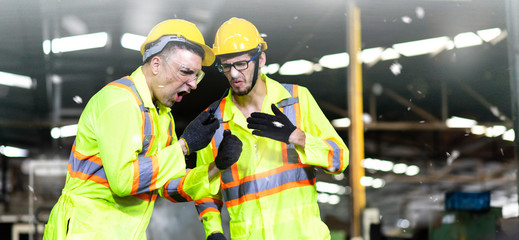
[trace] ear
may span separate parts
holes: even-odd
[[[259,57],[259,66],[260,70],[264,65],[265,67],[266,61],[266,56],[265,52],[261,52],[260,56]]]
[[[151,70],[154,75],[157,75],[159,72],[159,68],[162,63],[163,65],[163,63],[162,59],[158,56],[154,56],[149,62]]]

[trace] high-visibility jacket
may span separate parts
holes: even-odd
[[[186,176],[185,159],[174,130],[174,121],[169,108],[161,104],[154,106],[143,72],[139,67],[132,75],[110,83],[93,96],[86,106],[79,120],[77,136],[70,155],[65,185],[59,200],[53,208],[48,222],[45,227],[44,239],[146,239],[146,229],[150,220],[155,200],[158,195],[171,200],[178,192],[177,185],[171,181],[185,175],[183,182],[184,191],[189,191],[192,187],[198,191],[190,193],[194,200],[210,195],[201,186],[209,186],[206,165],[190,170]]]
[[[239,161],[221,173],[220,193],[208,198],[201,199],[195,202],[207,236],[216,231],[222,232],[220,209],[225,202],[230,218],[230,231],[232,240],[249,239],[330,239],[329,229],[321,219],[317,202],[316,181],[316,167],[323,169],[326,173],[337,174],[343,172],[348,164],[349,152],[345,144],[331,125],[308,90],[302,86],[279,83],[262,74],[262,80],[266,82],[267,93],[262,106],[262,112],[273,114],[270,107],[272,103],[276,104],[292,122],[296,126],[306,134],[305,148],[254,135],[247,127],[246,118],[234,104],[230,94],[220,102],[216,114],[223,124],[216,132],[210,145],[197,153],[197,164],[204,164],[213,161],[224,129],[228,129],[242,141],[243,148]]]

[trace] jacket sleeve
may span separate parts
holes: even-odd
[[[96,114],[89,115],[86,126],[79,126],[79,128],[88,128],[84,131],[94,131],[91,136],[96,136],[99,152],[108,182],[112,191],[119,196],[136,195],[153,191],[162,187],[168,179],[179,178],[185,174],[185,163],[184,156],[178,141],[174,141],[172,145],[159,149],[152,149],[154,154],[148,154],[143,151],[143,138],[149,138],[151,142],[157,140],[150,136],[143,136],[142,130],[143,122],[143,116],[132,94],[127,90],[108,86],[91,107],[95,109]],[[150,144],[151,149],[161,144]],[[153,118],[153,114],[149,113],[150,118]]]
[[[336,174],[343,172],[349,164],[349,151],[345,144],[326,117],[307,88],[299,86],[299,102],[301,114],[301,126],[298,126],[306,135],[305,147],[296,147],[301,163],[318,166],[329,173]]]
[[[219,190],[219,178],[215,177],[210,181],[208,174],[209,164],[202,164],[192,169],[188,169],[185,176],[167,181],[163,188],[159,192],[160,196],[174,202],[181,202],[198,201],[204,198],[217,194]]]
[[[195,201],[195,207],[198,213],[204,228],[205,233],[207,238],[211,233],[215,232],[219,232],[223,233],[221,217],[221,212],[223,205],[222,196],[220,190],[220,178],[216,178],[217,181],[210,183],[214,186],[210,189],[219,191],[213,191],[212,194],[204,198]],[[215,145],[215,141],[213,137],[211,144],[202,150],[197,152],[197,165],[208,164],[214,161],[214,159],[217,153]]]

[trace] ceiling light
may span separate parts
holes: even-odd
[[[346,128],[350,126],[351,124],[351,120],[348,118],[341,118],[339,119],[335,119],[331,121],[332,126],[333,126],[337,128]]]
[[[281,68],[279,70],[279,74],[282,75],[294,75],[309,74],[313,72],[313,67],[314,63],[311,62],[306,60],[296,60],[292,61],[289,61],[283,64]]]
[[[489,29],[481,30],[477,31],[478,36],[483,40],[486,42],[490,42],[491,41],[500,35],[502,31],[501,30],[500,28],[491,28],[493,29]]]
[[[274,74],[278,72],[280,68],[280,65],[278,63],[274,63],[263,67],[262,69],[262,73],[267,74]]]
[[[373,182],[373,178],[368,176],[362,176],[360,180],[360,184],[365,187],[369,187],[372,186]]]
[[[339,53],[327,55],[324,56],[319,60],[319,64],[324,67],[332,69],[343,68],[348,66],[349,64],[349,54],[345,52],[341,53]]]
[[[28,150],[14,147],[1,145],[0,148],[0,154],[1,154],[7,157],[27,157],[28,155]]]
[[[334,194],[345,194],[346,190],[344,186],[341,186],[337,184],[328,182],[317,181],[316,184],[316,190],[320,192]]]
[[[401,56],[400,55],[397,51],[392,48],[389,48],[385,49],[381,56],[381,59],[385,61],[386,60],[390,60],[397,59]]]
[[[31,78],[27,76],[10,73],[4,72],[0,72],[0,84],[12,87],[16,87],[29,89],[33,86],[33,82]]]
[[[438,52],[439,50],[444,49],[446,45],[450,38],[443,36],[445,37],[440,37],[421,40],[402,43],[394,44],[393,48],[401,54],[407,57],[426,54]]]
[[[59,53],[75,51],[97,48],[101,48],[106,46],[108,42],[108,34],[105,32],[99,32],[101,33],[96,33],[81,35],[60,38],[56,38],[51,41],[47,40],[43,41],[43,49],[46,54],[50,53],[50,49],[54,53]]]
[[[454,37],[454,43],[457,48],[461,48],[479,45],[481,45],[483,41],[482,40],[479,36],[472,32],[468,32],[464,33],[461,33]]]
[[[333,205],[337,205],[340,201],[340,197],[336,195],[330,195],[328,199],[328,204]]]
[[[128,49],[132,50],[139,51],[141,46],[144,42],[146,38],[147,37],[139,35],[128,33],[126,33],[122,35],[121,40],[121,46]]]
[[[402,174],[406,172],[407,166],[406,164],[402,163],[398,163],[393,166],[393,172],[396,174]]]
[[[446,123],[447,127],[452,128],[470,128],[476,125],[477,123],[477,121],[470,119],[453,116],[453,117],[450,118],[446,120]]]
[[[411,166],[408,166],[405,172],[405,175],[409,176],[413,176],[417,175],[420,171],[420,168],[418,166],[414,165],[409,165]]]
[[[377,47],[375,48],[371,48],[362,50],[361,55],[362,62],[369,65],[372,65],[379,61],[383,52],[384,49],[381,47]]]
[[[72,125],[69,125],[60,127],[56,127],[51,129],[51,137],[55,139],[69,137],[76,136],[77,132],[77,129],[78,125],[76,124]]]
[[[486,131],[486,127],[482,125],[476,125],[472,127],[471,128],[471,133],[477,135],[481,135],[485,134]]]
[[[490,137],[495,137],[500,136],[506,132],[506,127],[502,125],[494,125],[496,126],[489,127],[486,129],[485,136]]]
[[[386,183],[385,180],[384,180],[380,178],[375,178],[377,179],[374,179],[372,183],[372,187],[377,189],[380,188],[384,187]]]
[[[514,141],[515,139],[515,133],[514,129],[510,129],[506,131],[502,136],[503,140],[510,141]]]

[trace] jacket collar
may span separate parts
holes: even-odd
[[[265,82],[267,90],[267,94],[266,95],[262,105],[262,112],[270,114],[274,114],[273,113],[270,107],[272,103],[276,104],[282,101],[291,97],[291,94],[278,82],[270,78],[262,73],[261,76],[261,80]],[[230,90],[225,100],[225,106],[223,118],[223,122],[227,122],[233,120],[235,112],[239,110],[232,101],[231,91]]]

